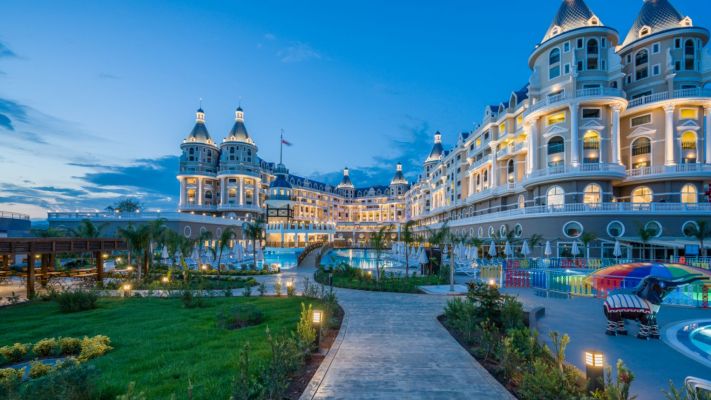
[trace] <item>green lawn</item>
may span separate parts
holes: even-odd
[[[336,269],[333,274],[333,286],[337,287],[373,291],[395,292],[408,293],[420,293],[419,286],[434,285],[445,283],[445,280],[436,275],[420,276],[411,276],[408,278],[388,273],[381,277],[380,282],[376,281],[374,274],[369,275],[363,270],[350,267],[344,269]],[[315,280],[320,284],[328,285],[329,281],[328,274],[323,268],[319,268],[314,275]]]
[[[206,299],[210,307],[185,309],[179,299],[134,298],[128,299],[100,299],[98,309],[70,314],[61,314],[55,302],[34,302],[0,309],[0,346],[17,342],[35,342],[46,337],[108,335],[114,350],[90,362],[101,370],[100,386],[103,398],[114,398],[125,391],[129,382],[134,381],[138,390],[144,391],[148,399],[165,399],[175,393],[177,399],[186,399],[189,380],[193,385],[193,398],[217,400],[229,398],[236,369],[238,351],[245,342],[251,342],[255,359],[267,357],[268,352],[264,342],[265,329],[268,325],[272,333],[287,332],[294,329],[298,321],[301,302],[312,303],[316,301],[302,298],[285,298],[253,297],[249,298],[222,298]],[[265,318],[263,324],[232,331],[220,328],[216,325],[216,316],[221,311],[238,303],[252,303],[262,310]]]

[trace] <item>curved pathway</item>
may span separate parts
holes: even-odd
[[[338,299],[346,314],[338,337],[301,399],[514,399],[443,327],[435,318],[442,313],[447,297],[439,296],[385,293],[337,289]],[[296,271],[282,273],[280,277],[259,277],[268,284],[277,280],[293,279],[300,285],[304,277],[312,277],[314,256],[310,254]]]

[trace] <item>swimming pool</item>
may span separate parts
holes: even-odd
[[[298,256],[304,249],[284,248],[277,248],[267,247],[264,251],[265,263],[271,266],[278,265],[281,270],[290,269],[297,267]]]
[[[702,364],[707,367],[711,367],[711,319],[705,320],[693,320],[680,322],[673,325],[665,330],[664,341],[674,349]]]
[[[342,263],[346,263],[356,268],[370,270],[376,269],[376,254],[374,250],[360,249],[331,249],[321,258],[321,265],[327,267],[337,266]],[[390,251],[383,251],[381,254],[380,264],[381,268],[390,269],[404,268],[403,264],[391,259]],[[411,264],[410,269],[414,268]]]

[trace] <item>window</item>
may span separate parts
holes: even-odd
[[[676,38],[674,44],[675,42],[675,48],[679,49],[680,47],[681,49],[681,40],[680,38]]]
[[[479,227],[477,231],[477,235],[480,239],[481,238],[484,236],[483,233],[483,227]]]
[[[649,221],[644,225],[644,229],[649,231],[652,235],[652,237],[657,237],[661,236],[663,230],[661,224],[657,221]]]
[[[641,186],[634,189],[632,193],[631,202],[638,204],[647,204],[653,202],[653,193],[650,188],[645,186]]]
[[[625,228],[624,224],[619,221],[611,221],[607,226],[606,230],[608,235],[613,238],[618,238],[624,235],[625,229]]]
[[[547,151],[548,155],[550,155],[564,152],[565,147],[564,140],[561,136],[555,136],[549,140],[547,147]]]
[[[515,180],[515,167],[514,160],[510,159],[507,164],[507,179],[508,183],[513,183]]]
[[[584,42],[582,38],[578,38],[580,39],[577,39],[577,47],[578,49],[582,49],[583,47]]]
[[[567,64],[564,65],[564,74],[566,75],[570,74],[570,64],[565,63]]]
[[[687,204],[696,204],[698,201],[698,194],[696,186],[692,184],[687,184],[682,187],[681,192],[681,202]]]
[[[649,27],[643,27],[639,32],[639,36],[640,38],[646,36],[650,34],[650,30]]]
[[[689,163],[695,163],[697,158],[696,154],[697,144],[697,139],[696,132],[692,131],[686,131],[681,135],[682,163],[688,164]]]
[[[560,74],[560,51],[557,47],[549,53],[549,79],[557,78]]]
[[[651,140],[646,137],[640,137],[635,140],[632,144],[631,149],[632,147],[632,156],[645,155],[651,153]]]
[[[565,192],[562,187],[558,186],[554,186],[549,188],[546,196],[547,200],[547,204],[549,208],[562,208],[565,203]]]
[[[630,121],[631,127],[637,127],[643,125],[649,124],[652,122],[652,118],[651,114],[647,114],[632,118]]]
[[[584,108],[582,111],[582,118],[585,119],[600,119],[601,115],[601,110],[596,108],[597,109]]]
[[[551,115],[546,118],[546,125],[548,126],[566,122],[566,113],[564,112],[560,112],[555,114]]]
[[[636,54],[635,59],[635,79],[640,80],[648,77],[648,61],[649,59],[647,50],[643,49]]]
[[[684,52],[684,70],[695,70],[695,45],[693,39],[689,39],[685,41]]]
[[[495,228],[493,226],[489,226],[488,229],[488,237],[494,237],[495,235]]]
[[[698,117],[698,109],[694,108],[681,108],[680,111],[680,119],[689,119],[696,120]]]
[[[584,192],[583,201],[585,205],[598,205],[602,203],[602,190],[599,184],[589,184],[585,187]]]
[[[516,224],[514,228],[514,235],[516,238],[520,238],[521,237],[523,232],[521,224]]]
[[[660,51],[660,44],[658,43],[654,43],[652,46],[652,53],[654,54],[658,54]]]
[[[186,238],[190,238],[192,234],[192,229],[191,227],[186,225],[184,228],[184,229],[183,233]]]
[[[499,231],[500,237],[506,237],[507,233],[507,229],[506,225],[501,225]]]
[[[570,51],[570,42],[565,42],[563,46],[563,51],[566,53]]]
[[[692,237],[699,229],[698,225],[693,221],[687,221],[683,224],[682,228],[682,232],[684,236],[688,237]]]
[[[570,221],[565,224],[563,228],[563,233],[566,237],[571,238],[577,238],[581,236],[583,232],[583,226],[579,222],[575,221]]]
[[[504,122],[500,124],[498,130],[499,128],[499,136],[502,136],[506,134],[506,123]]]
[[[525,196],[522,194],[521,193],[518,197],[518,207],[522,209],[525,208]]]
[[[598,41],[595,39],[589,39],[587,45],[587,70],[597,70],[598,68],[599,54],[599,50]]]
[[[600,136],[598,132],[593,130],[588,130],[583,137],[584,163],[598,163],[600,159]]]

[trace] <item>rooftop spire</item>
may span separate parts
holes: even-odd
[[[437,161],[440,160],[444,152],[443,147],[441,141],[441,134],[438,130],[434,135],[434,144],[432,149],[426,161],[427,162]]]
[[[337,187],[337,189],[341,189],[346,188],[352,189],[355,187],[354,186],[349,176],[349,170],[346,166],[343,170],[343,176],[342,180]]]
[[[408,183],[404,176],[402,172],[402,164],[398,161],[396,168],[396,172],[390,183],[391,185],[404,184],[406,185]]]
[[[692,20],[688,16],[684,17],[668,0],[645,0],[636,20],[635,20],[622,45],[625,46],[643,37],[666,30],[684,27],[689,27],[693,26]]]
[[[595,15],[583,0],[563,0],[557,12],[542,41],[544,42],[558,35],[571,30],[587,26],[598,26],[602,24],[598,17]]]
[[[196,121],[194,126],[192,130],[184,141],[185,142],[195,142],[200,143],[213,144],[212,140],[209,134],[205,125],[205,113],[201,107],[196,112]]]

